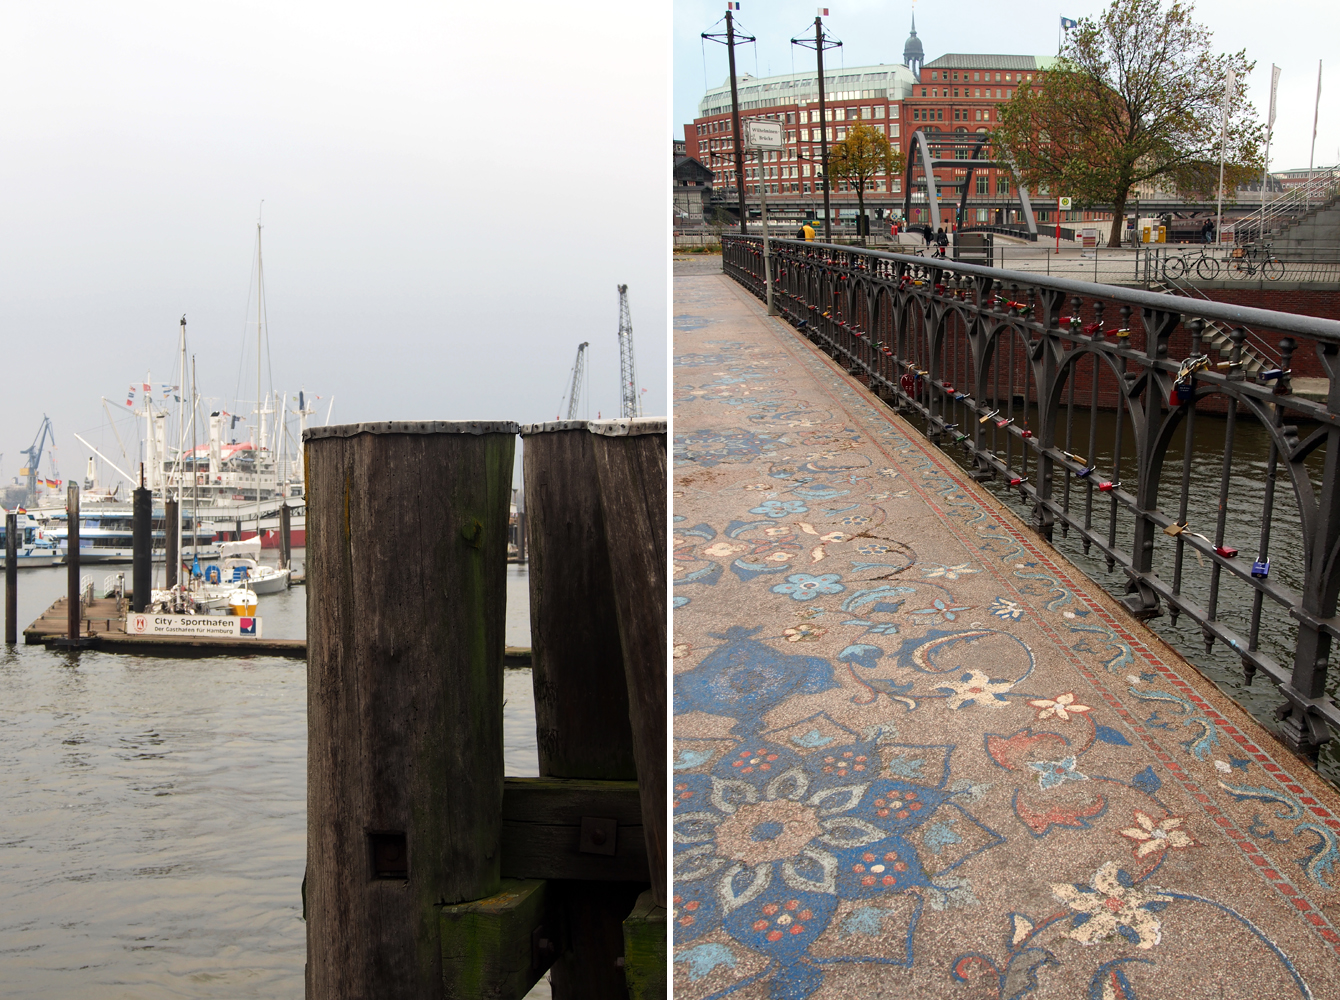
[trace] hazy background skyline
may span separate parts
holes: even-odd
[[[269,346],[265,388],[322,397],[312,422],[323,423],[333,396],[332,423],[390,419],[555,419],[579,341],[588,341],[588,415],[618,416],[617,283],[628,283],[645,415],[666,414],[669,154],[666,137],[671,23],[669,6],[596,3],[576,12],[530,1],[493,9],[421,4],[102,4],[8,7],[0,40],[0,115],[5,135],[0,300],[9,379],[0,403],[0,478],[13,478],[45,412],[54,420],[62,479],[81,478],[88,453],[72,436],[77,431],[111,456],[117,452],[100,397],[123,403],[132,382],[177,383],[178,322],[184,312],[201,394],[211,407],[247,414],[255,401],[255,225],[262,199]],[[128,412],[115,406],[123,438],[134,433]]]
[[[1340,58],[1333,58],[1333,41],[1340,31],[1340,7],[1311,0],[1288,4],[1286,16],[1276,16],[1245,0],[1204,0],[1195,6],[1195,19],[1211,30],[1214,50],[1231,53],[1243,49],[1256,66],[1250,77],[1248,96],[1263,123],[1268,110],[1271,62],[1282,67],[1270,161],[1271,170],[1308,167],[1319,59],[1331,63],[1324,67],[1316,146],[1316,166],[1340,163]],[[914,12],[927,63],[947,53],[1056,55],[1059,18],[1097,17],[1109,4],[1090,0],[1052,4],[1003,4],[995,0],[847,0],[829,8],[824,27],[844,45],[825,53],[825,68],[900,63]],[[674,105],[675,138],[684,138],[683,126],[692,122],[705,90],[729,82],[726,46],[699,38],[702,32],[723,33],[725,3],[714,0],[675,0]],[[756,36],[758,43],[737,48],[737,73],[763,76],[814,70],[815,51],[791,45],[791,38],[813,34],[816,5],[809,2],[744,0],[735,15],[739,29]]]

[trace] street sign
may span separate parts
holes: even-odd
[[[783,127],[780,122],[757,120],[745,122],[745,146],[749,149],[784,149]]]
[[[1060,197],[1058,200],[1059,209],[1062,211],[1067,211],[1071,210],[1072,204],[1072,197]]]
[[[142,613],[128,615],[125,624],[125,633],[130,636],[175,636],[217,638],[238,637],[261,638],[261,619],[253,617],[212,616],[198,615],[162,615]]]

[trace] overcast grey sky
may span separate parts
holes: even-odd
[[[257,207],[264,198],[266,286],[275,388],[321,396],[318,423],[334,396],[333,423],[380,419],[554,419],[579,341],[589,340],[590,415],[618,416],[617,282],[629,284],[644,413],[666,413],[669,6],[598,1],[577,8],[527,0],[506,4],[76,2],[6,5],[0,24],[0,320],[8,375],[0,403],[0,476],[13,477],[45,411],[55,421],[63,477],[80,476],[87,454],[71,432],[114,449],[99,397],[124,400],[127,386],[152,371],[153,382],[176,382],[177,321],[184,312],[203,394],[232,411],[235,393],[254,401],[254,300],[250,300]]]
[[[1316,148],[1317,164],[1340,163],[1340,57],[1334,45],[1340,34],[1340,4],[1301,0],[1273,6],[1245,0],[1200,0],[1195,18],[1211,30],[1218,51],[1244,50],[1257,63],[1248,94],[1263,121],[1266,113],[1271,62],[1282,67],[1271,169],[1308,166],[1319,59],[1332,61],[1325,67]],[[917,28],[928,61],[949,52],[1055,55],[1059,18],[1096,17],[1108,4],[1086,0],[1064,0],[1060,3],[1011,3],[998,0],[923,0],[915,5]],[[676,137],[683,137],[683,125],[692,121],[705,86],[720,86],[728,80],[726,47],[699,39],[724,15],[725,3],[714,0],[674,0],[674,127]],[[824,55],[827,65],[900,64],[914,6],[910,0],[837,0],[824,23],[843,46]],[[758,43],[737,50],[737,72],[764,75],[813,69],[815,52],[791,46],[790,39],[813,31],[816,5],[808,0],[743,0],[737,16],[742,29],[758,37]]]

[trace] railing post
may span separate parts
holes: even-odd
[[[1298,632],[1290,683],[1281,690],[1289,700],[1277,710],[1283,740],[1296,752],[1314,754],[1332,735],[1329,728],[1307,702],[1325,697],[1332,637],[1313,622],[1335,616],[1337,605],[1336,577],[1340,570],[1332,564],[1332,556],[1340,542],[1340,429],[1333,424],[1327,430],[1321,488],[1314,519],[1304,520],[1305,529],[1310,522],[1314,530],[1304,533],[1304,574]],[[1320,358],[1329,378],[1328,410],[1333,413],[1340,412],[1340,346],[1321,343]],[[1280,341],[1281,368],[1288,371],[1296,343],[1291,337]]]
[[[306,997],[392,997],[409,1000],[462,996],[447,973],[481,968],[481,941],[471,950],[441,928],[469,926],[508,906],[502,898],[472,908],[453,905],[490,897],[499,890],[503,783],[502,670],[508,516],[516,425],[508,422],[377,423],[311,428],[304,433],[307,467],[308,675],[307,942]]]

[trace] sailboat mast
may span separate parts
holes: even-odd
[[[198,560],[198,528],[199,524],[198,505],[198,488],[199,484],[198,469],[198,458],[196,450],[196,420],[198,405],[195,356],[192,356],[191,362],[192,374],[191,389],[192,411],[192,460],[191,465],[193,477],[193,507],[192,511],[193,529],[192,535],[193,545],[193,566]]]
[[[257,288],[257,376],[256,383],[257,389],[258,425],[253,438],[255,445],[253,453],[254,468],[256,483],[256,535],[259,545],[260,539],[261,497],[260,450],[262,439],[260,424],[263,419],[262,413],[261,382],[261,358],[263,315],[263,270],[261,232],[261,223],[258,218],[257,231],[257,261],[258,265]]]
[[[176,551],[179,562],[182,549],[182,531],[181,502],[183,498],[183,472],[184,426],[185,426],[182,388],[185,384],[186,350],[186,318],[183,314],[180,324],[180,356],[179,379],[177,386],[179,417],[179,436],[176,467],[177,475],[177,508],[178,512],[176,528],[177,534]],[[152,388],[146,391],[151,395]],[[165,499],[168,492],[165,488]]]

